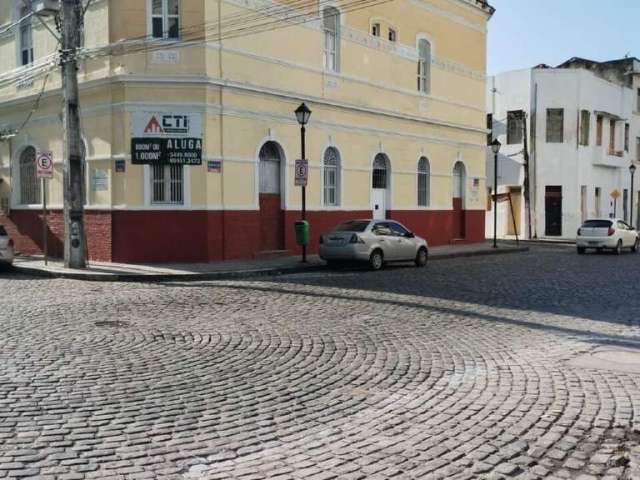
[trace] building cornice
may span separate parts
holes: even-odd
[[[352,112],[357,112],[399,120],[411,121],[435,126],[460,130],[469,132],[486,134],[486,129],[458,123],[444,121],[431,117],[415,115],[381,109],[309,95],[284,90],[268,88],[253,84],[203,76],[178,76],[128,75],[116,75],[110,77],[82,82],[79,87],[81,91],[114,84],[161,84],[213,86],[226,88],[261,95],[266,95],[294,102],[305,101],[331,108]],[[32,102],[36,94],[0,103],[5,108],[17,107],[22,104],[28,105]],[[44,93],[43,98],[60,95],[60,88],[55,88]]]

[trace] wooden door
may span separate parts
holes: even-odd
[[[281,151],[278,145],[273,142],[267,142],[260,151],[259,180],[259,195],[261,242],[260,251],[271,251],[284,249],[284,213],[282,209],[281,194]]]

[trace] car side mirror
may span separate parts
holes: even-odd
[[[414,238],[415,236],[416,235],[412,232],[407,232],[405,235],[406,238]]]

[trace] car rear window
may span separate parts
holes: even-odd
[[[336,232],[364,232],[370,222],[368,221],[349,221],[338,225],[334,230]]]
[[[0,236],[7,236],[7,233],[4,227],[5,226],[0,225]]]
[[[608,228],[612,226],[612,222],[607,220],[588,220],[583,223],[582,227],[585,228]]]

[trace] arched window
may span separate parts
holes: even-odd
[[[324,204],[327,206],[336,206],[340,204],[340,156],[338,151],[335,147],[331,147],[325,150],[323,161],[323,182]]]
[[[36,151],[34,147],[30,146],[23,150],[20,156],[19,163],[20,193],[20,203],[25,205],[30,204],[36,204],[40,203],[40,191],[38,181],[36,177]]]
[[[428,159],[425,157],[420,157],[418,164],[418,206],[425,207],[430,207],[430,165]]]
[[[32,25],[31,17],[24,19],[31,11],[30,7],[24,6],[20,11],[20,18],[23,19],[20,25],[19,33],[20,37],[20,56],[21,54],[20,62],[22,66],[28,65],[33,63],[34,59]],[[30,5],[31,1],[26,2]]]
[[[417,79],[418,91],[425,93],[430,93],[431,79],[431,45],[429,41],[425,39],[420,39],[418,43],[418,51],[419,57],[417,69]]]
[[[453,171],[453,198],[464,198],[465,194],[465,188],[466,176],[465,167],[462,162],[458,161],[455,165]]]
[[[278,144],[272,141],[267,141],[261,148],[259,154],[259,193],[278,194],[281,192],[281,163],[282,157]]]
[[[380,153],[376,155],[373,163],[372,178],[372,188],[377,189],[386,189],[388,184],[387,174],[388,168],[387,158],[385,154]]]
[[[338,72],[339,68],[340,30],[340,12],[334,7],[326,7],[323,11],[324,46],[324,58],[325,68],[328,70]]]

